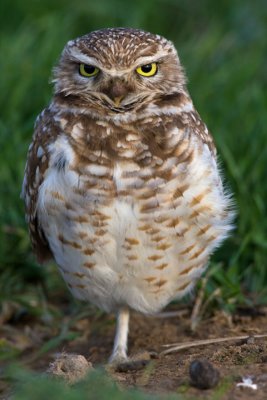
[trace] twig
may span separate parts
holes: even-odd
[[[163,347],[171,347],[166,350],[162,351],[159,355],[164,355],[193,347],[194,347],[213,344],[232,341],[247,340],[253,337],[254,339],[267,338],[267,334],[261,334],[257,335],[253,335],[249,336],[247,335],[232,337],[221,338],[209,339],[201,340],[192,342],[188,342],[181,344],[171,344],[163,345]]]
[[[182,317],[186,315],[188,315],[188,308],[185,308],[180,310],[174,311],[169,311],[161,312],[151,315],[151,317],[158,318],[169,318]]]

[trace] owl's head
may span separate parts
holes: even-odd
[[[172,43],[161,36],[135,29],[121,28],[112,28],[93,32],[84,36],[68,42],[63,51],[58,65],[54,70],[55,94],[68,102],[90,110],[95,114],[99,114],[111,117],[119,114],[144,110],[149,106],[151,111],[151,107],[160,106],[161,102],[165,104],[168,99],[172,99],[185,91],[185,77],[176,51]]]

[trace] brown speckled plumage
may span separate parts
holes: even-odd
[[[213,139],[194,108],[186,87],[184,73],[172,43],[159,36],[133,29],[118,28],[97,31],[68,43],[54,72],[55,93],[52,102],[37,119],[33,141],[29,150],[23,189],[27,219],[34,251],[41,262],[54,257],[65,280],[75,297],[94,303],[107,311],[119,311],[118,326],[112,358],[116,361],[126,358],[128,307],[146,313],[155,312],[190,290],[205,268],[211,253],[227,235],[231,227],[232,214],[229,208],[229,196],[224,192],[216,160],[216,151]],[[157,71],[151,78],[137,74],[137,67],[156,62]],[[80,63],[96,66],[100,72],[92,78],[79,75]]]

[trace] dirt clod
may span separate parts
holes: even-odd
[[[54,362],[50,363],[47,373],[55,377],[62,378],[68,383],[72,384],[80,380],[85,377],[89,370],[93,369],[92,364],[86,360],[84,356],[75,354],[61,353],[57,355],[57,356]]]
[[[124,372],[137,371],[147,366],[150,361],[151,360],[140,359],[136,359],[138,360],[134,360],[121,363],[117,365],[115,371],[118,372]]]
[[[219,371],[215,368],[213,366],[210,362],[205,359],[200,359],[202,360],[195,360],[191,362],[189,369],[189,373],[192,385],[200,389],[207,389],[215,387],[218,384],[220,376]]]

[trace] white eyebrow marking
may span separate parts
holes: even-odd
[[[135,66],[145,65],[154,62],[159,62],[161,59],[162,58],[168,55],[169,54],[165,51],[158,51],[155,55],[151,56],[142,56],[137,59],[135,64],[137,65]]]
[[[169,53],[163,50],[159,51],[153,56],[140,56],[133,64],[130,68],[126,68],[122,69],[118,66],[118,68],[114,67],[109,69],[104,67],[101,62],[94,57],[92,57],[81,52],[79,48],[73,46],[66,49],[73,60],[78,62],[96,66],[100,68],[103,71],[114,77],[117,76],[119,77],[129,73],[136,69],[139,66],[144,65],[155,62],[158,62]]]
[[[100,65],[99,64],[98,60],[96,58],[88,56],[83,53],[76,47],[70,47],[68,50],[70,56],[74,59],[79,62],[96,66]]]

